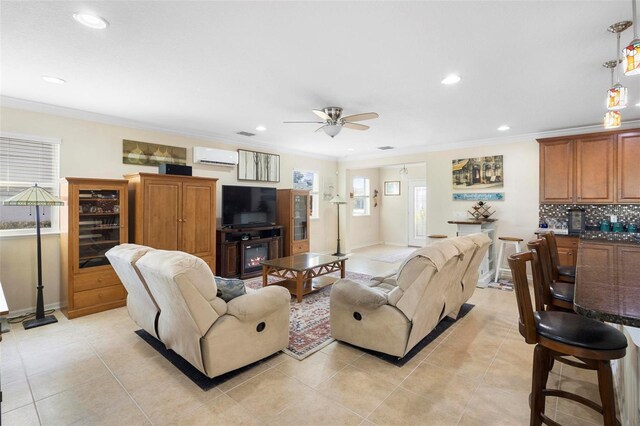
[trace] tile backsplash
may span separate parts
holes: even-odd
[[[640,224],[640,204],[616,204],[594,205],[556,204],[539,204],[539,223],[554,221],[557,222],[566,222],[567,218],[567,210],[571,208],[581,208],[585,210],[586,225],[597,226],[602,219],[608,219],[610,215],[616,215],[619,222]]]

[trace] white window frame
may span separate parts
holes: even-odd
[[[352,184],[354,189],[353,192],[352,215],[355,216],[370,216],[371,212],[371,200],[370,179],[366,177],[362,176],[354,176],[352,179]],[[355,184],[356,180],[363,180],[364,185],[364,194],[356,194],[355,189],[356,185]],[[356,209],[357,199],[363,199],[364,205],[364,209]]]
[[[14,139],[37,143],[58,145],[58,148],[54,154],[54,175],[51,181],[46,183],[47,187],[51,186],[53,195],[58,196],[59,192],[60,164],[60,151],[61,139],[7,132],[0,132],[0,143],[5,143],[4,139]],[[50,212],[51,228],[41,228],[41,235],[59,234],[59,211],[60,207],[51,207]],[[0,238],[26,236],[31,236],[36,234],[36,228],[24,228],[20,229],[14,229],[0,230]],[[33,207],[33,214],[35,214],[35,207]],[[0,185],[4,185],[1,180]]]

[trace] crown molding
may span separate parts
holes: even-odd
[[[215,142],[236,147],[262,151],[267,150],[319,159],[331,161],[337,161],[338,157],[302,151],[280,146],[275,147],[271,144],[257,141],[250,143],[232,136],[181,128],[165,127],[129,119],[66,107],[5,96],[0,96],[0,106],[10,108],[65,117],[142,130],[154,131],[203,140],[209,142]]]
[[[457,149],[474,148],[486,146],[503,145],[545,138],[576,135],[600,132],[605,132],[601,124],[583,126],[545,131],[492,138],[479,139],[425,146],[417,146],[395,149],[392,156],[389,151],[352,156],[354,155],[339,158],[339,163],[348,163],[361,160],[378,159],[433,152],[439,152]],[[640,127],[640,120],[631,120],[622,123],[621,127],[615,129],[616,131],[633,129]]]

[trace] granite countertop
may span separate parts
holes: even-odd
[[[640,234],[618,233],[585,232],[581,236],[578,252],[574,301],[575,310],[582,315],[604,321],[636,327],[640,327]]]

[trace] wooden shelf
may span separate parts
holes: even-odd
[[[79,247],[84,247],[94,245],[117,244],[116,245],[120,243],[120,241],[118,240],[103,240],[99,241],[95,241],[84,243],[79,243]]]
[[[102,254],[103,255],[99,255],[80,257],[79,260],[80,262],[93,259],[102,258],[106,258],[106,255]]]
[[[119,199],[117,198],[87,198],[79,197],[79,200],[80,202],[85,201],[119,201]]]
[[[81,226],[80,231],[85,231],[104,230],[109,230],[118,229],[122,226],[118,225],[108,226],[90,227],[92,228],[83,227],[81,227],[86,225],[79,225]]]
[[[120,214],[121,213],[107,212],[99,213],[95,212],[97,213],[80,213],[79,215],[80,217],[95,216],[119,216]]]

